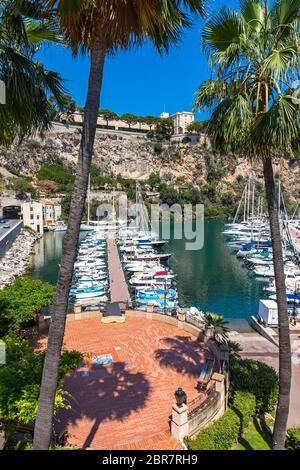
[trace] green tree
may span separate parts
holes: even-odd
[[[74,183],[75,177],[70,170],[62,165],[56,164],[43,164],[39,170],[37,174],[37,180],[42,181],[48,180],[49,181],[53,181],[59,185],[59,191],[68,191],[72,188]]]
[[[35,353],[30,347],[27,341],[13,336],[8,336],[3,339],[6,345],[6,363],[0,366],[0,421],[8,439],[14,433],[19,424],[30,424],[34,422],[37,412],[39,392],[45,354],[44,352]],[[55,415],[59,409],[70,409],[69,399],[70,395],[63,388],[63,379],[67,373],[77,368],[82,360],[82,354],[75,351],[63,352],[60,365],[58,377],[59,385],[55,395],[54,410]]]
[[[40,61],[34,61],[34,56],[41,46],[50,42],[61,42],[55,23],[51,13],[46,13],[34,8],[29,0],[2,0],[0,7],[0,79],[6,84],[6,104],[0,104],[0,144],[9,145],[17,135],[21,138],[36,131],[42,131],[49,128],[53,115],[53,107],[48,98],[49,94],[54,96],[56,103],[63,103],[64,89],[62,85],[62,80],[59,74],[45,69]]]
[[[25,200],[28,194],[34,199],[37,198],[38,194],[37,190],[28,179],[24,178],[16,178],[11,181],[11,185],[10,186],[13,191],[15,191],[17,199]]]
[[[107,127],[108,128],[110,120],[111,121],[118,120],[119,117],[117,113],[114,112],[107,109],[105,109],[99,111],[99,116],[100,116],[106,121]]]
[[[0,336],[3,336],[8,333],[13,332],[20,333],[22,329],[35,323],[38,315],[44,307],[51,305],[53,303],[55,288],[51,285],[38,280],[34,280],[29,278],[19,278],[12,284],[7,286],[0,291]]]
[[[187,128],[188,131],[194,133],[202,133],[206,131],[207,125],[207,121],[194,121],[188,125]]]
[[[59,104],[58,109],[58,118],[62,123],[66,124],[74,122],[74,113],[76,112],[77,108],[75,100],[69,95],[66,94],[63,99],[63,102]]]
[[[87,96],[84,115],[80,152],[70,210],[67,233],[65,237],[60,270],[58,278],[56,296],[53,309],[42,381],[39,405],[35,428],[34,449],[48,449],[50,442],[54,400],[57,382],[61,348],[63,341],[68,304],[68,295],[71,284],[80,231],[80,227],[85,205],[95,137],[102,85],[104,64],[107,54],[119,49],[127,49],[134,45],[142,44],[145,39],[152,41],[159,52],[168,51],[170,44],[178,42],[183,28],[191,26],[193,17],[203,12],[203,2],[199,0],[169,1],[153,0],[149,3],[130,0],[123,2],[107,2],[91,0],[71,2],[67,0],[35,0],[38,5],[42,3],[48,8],[57,13],[66,38],[71,45],[74,56],[80,51],[89,52],[90,62],[90,71]]]
[[[151,173],[149,176],[148,181],[147,179],[147,184],[153,188],[155,188],[159,186],[161,182],[161,179],[158,173]]]
[[[148,137],[152,139],[157,140],[158,142],[166,140],[170,140],[171,137],[174,133],[174,123],[172,119],[170,118],[158,118],[158,120],[156,124],[155,130],[151,131],[148,132]]]
[[[72,193],[71,191],[67,191],[64,195],[61,200],[62,216],[62,220],[67,221],[68,221],[69,216],[70,212],[70,207],[71,203]]]
[[[212,108],[213,112],[208,125],[208,132],[215,147],[223,151],[232,151],[236,154],[262,163],[263,168],[273,249],[279,328],[279,368],[280,390],[274,429],[273,442],[273,449],[284,449],[287,422],[289,411],[289,402],[291,382],[291,351],[282,248],[272,161],[274,157],[279,157],[293,154],[293,150],[299,145],[299,101],[294,95],[293,84],[298,78],[300,60],[299,37],[300,1],[276,0],[271,7],[267,0],[242,0],[239,11],[224,8],[216,15],[207,21],[202,36],[203,45],[210,53],[213,75],[212,79],[203,83],[196,96],[195,105],[196,109]]]
[[[138,116],[135,115],[130,113],[125,113],[127,114],[123,114],[120,118],[123,122],[127,123],[130,129],[132,125],[137,123],[139,120]]]
[[[155,116],[146,116],[144,117],[143,118],[143,122],[149,126],[150,130],[151,131],[154,126],[156,126],[159,121],[160,118]]]

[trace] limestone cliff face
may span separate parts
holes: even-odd
[[[230,155],[226,156],[216,155],[206,144],[177,144],[171,143],[160,146],[152,143],[144,137],[138,138],[122,138],[111,135],[98,134],[96,138],[93,163],[104,174],[119,174],[126,178],[132,178],[140,180],[146,180],[152,172],[159,173],[162,179],[170,183],[181,185],[188,182],[199,188],[205,184],[214,182],[219,193],[228,192],[235,192],[241,188],[237,182],[252,176],[262,183],[262,169],[260,163],[252,164],[244,160],[236,158]],[[80,144],[80,131],[77,129],[70,131],[62,129],[55,129],[45,135],[43,139],[37,137],[25,140],[19,145],[15,145],[9,149],[0,148],[0,165],[8,170],[15,169],[24,174],[35,174],[43,163],[61,163],[75,170]],[[298,199],[300,190],[300,164],[283,159],[275,169],[282,175],[283,185],[292,197]]]

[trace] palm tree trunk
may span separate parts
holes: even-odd
[[[99,31],[96,31],[93,48],[91,52],[91,60],[89,81],[87,99],[84,114],[84,118],[80,152],[77,167],[75,183],[71,201],[67,232],[65,237],[61,262],[61,267],[59,273],[48,338],[48,345],[44,365],[38,409],[35,426],[33,450],[47,450],[51,442],[54,402],[57,385],[61,351],[63,342],[68,303],[69,290],[71,285],[79,238],[81,221],[83,215],[86,197],[94,143],[95,138],[102,83],[104,62],[105,62],[106,46]]]
[[[289,409],[291,381],[291,352],[290,337],[285,280],[282,246],[280,228],[276,198],[272,159],[266,158],[263,164],[267,200],[273,249],[273,258],[275,278],[278,309],[279,339],[279,397],[275,421],[273,437],[273,450],[284,450]]]

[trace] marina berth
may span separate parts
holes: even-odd
[[[249,182],[244,191],[244,203],[243,220],[238,222],[239,214],[239,210],[243,208],[242,199],[233,222],[225,225],[225,230],[223,230],[224,241],[236,257],[243,261],[245,268],[248,269],[250,275],[268,284],[263,288],[264,294],[268,297],[276,304],[276,293],[275,276],[273,262],[273,255],[268,218],[263,213],[263,209],[260,203],[257,215],[255,208],[255,198],[253,193],[251,199],[249,193],[251,184]],[[290,221],[286,212],[280,183],[279,185],[278,203],[282,242],[282,247],[284,263],[284,270],[288,304],[289,308],[289,314],[295,318],[295,315],[300,317],[299,301],[300,275],[300,253],[298,249],[297,241],[293,236],[293,231],[289,228],[295,224]]]
[[[107,247],[106,236],[101,233],[89,230],[84,239],[82,240],[78,249],[78,254],[77,259],[74,265],[74,284],[70,290],[69,297],[71,302],[82,303],[86,306],[96,301],[103,302],[108,300],[109,281],[107,269]]]
[[[166,264],[172,254],[159,252],[160,248],[167,242],[152,237],[149,235],[144,236],[138,231],[126,231],[126,236],[122,230],[118,239],[119,251],[121,255],[125,271],[127,274],[128,284],[133,293],[135,301],[136,307],[141,310],[146,310],[150,305],[155,311],[170,315],[176,315],[178,307],[178,295],[175,286],[175,275]]]
[[[132,255],[128,255],[125,260],[132,261],[156,261],[154,260],[166,261],[173,255],[169,253],[156,253],[152,252],[148,253],[147,252],[143,252],[143,253]]]

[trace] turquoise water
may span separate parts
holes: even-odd
[[[264,297],[263,283],[256,281],[230,251],[223,241],[222,231],[224,226],[223,222],[213,221],[205,221],[205,240],[203,249],[199,251],[185,251],[185,240],[174,240],[172,236],[164,250],[171,251],[173,255],[170,261],[170,265],[177,275],[177,286],[180,303],[185,306],[194,305],[205,311],[215,312],[224,315],[230,322],[232,328],[241,331],[248,329],[248,320],[251,315],[257,313],[259,299]],[[32,277],[55,284],[57,277],[62,249],[63,233],[52,233],[48,232],[35,246],[35,252],[32,258],[32,268],[31,273]]]
[[[251,315],[258,312],[259,299],[264,298],[263,283],[256,280],[252,277],[242,263],[233,254],[223,240],[222,232],[224,228],[224,223],[217,221],[205,221],[204,240],[204,248],[199,251],[185,251],[185,240],[177,240],[171,239],[165,249],[169,249],[174,255],[170,261],[170,265],[177,274],[177,286],[180,302],[186,306],[194,305],[206,312],[213,312],[224,315],[234,329],[241,331],[249,329],[248,320]]]

